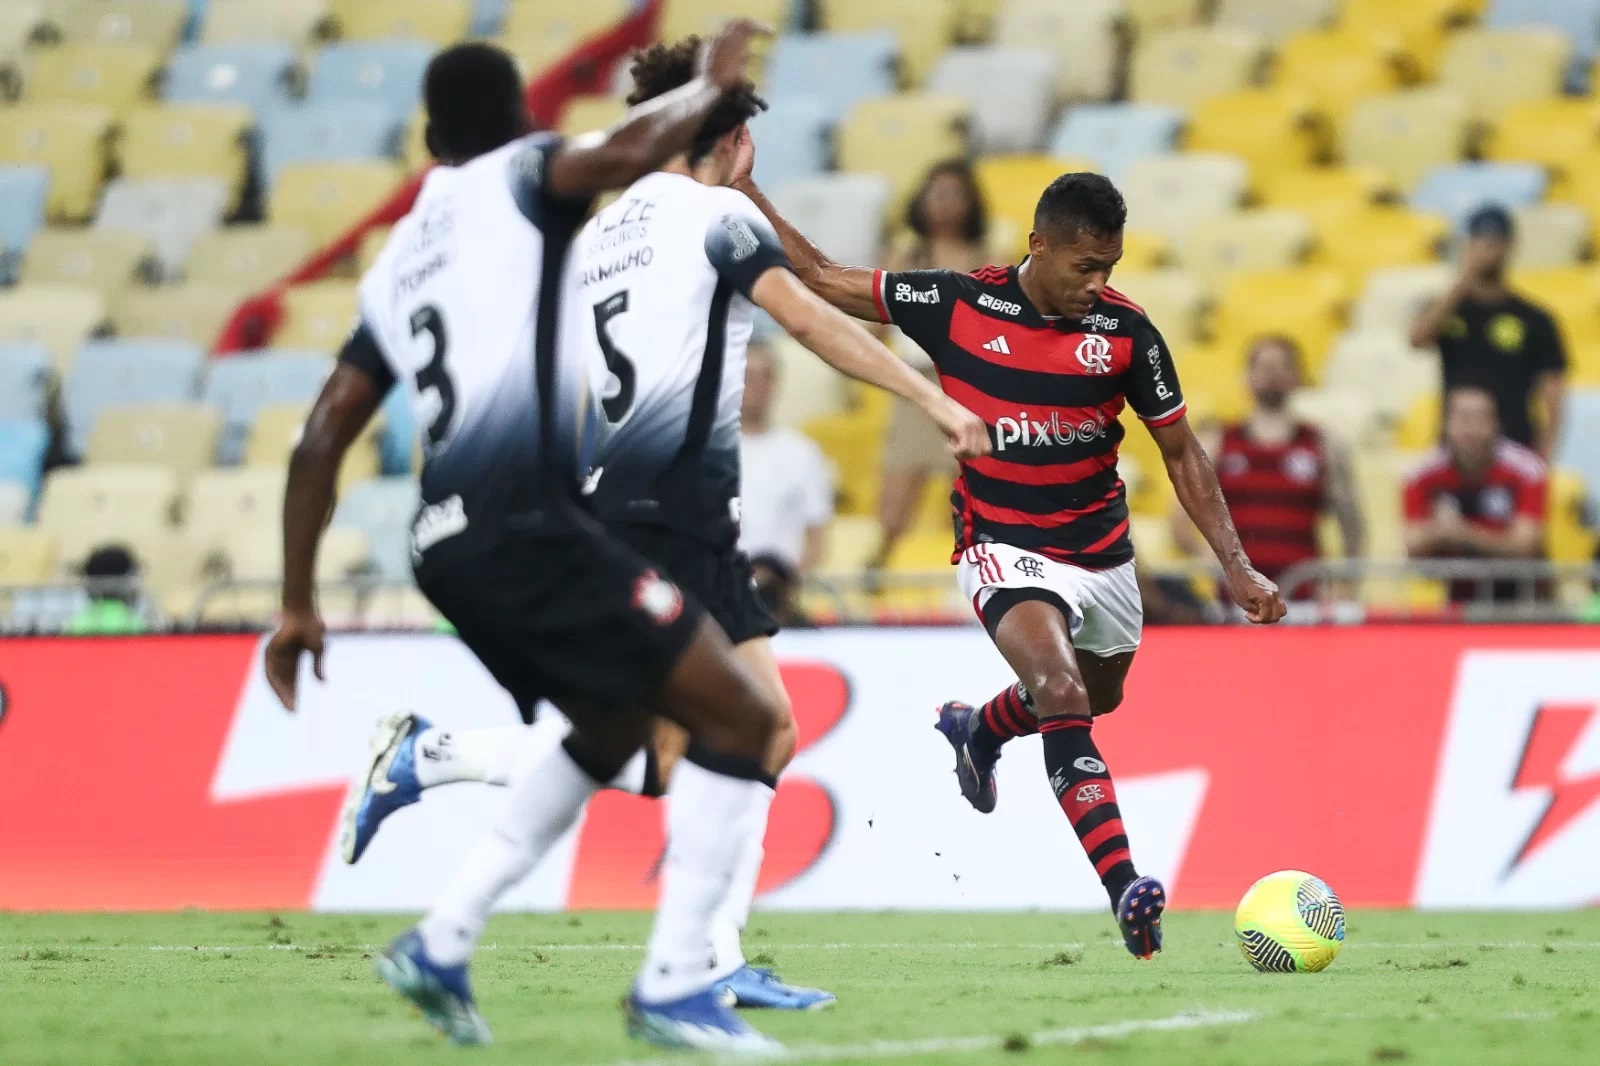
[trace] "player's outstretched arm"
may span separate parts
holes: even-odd
[[[1209,458],[1184,415],[1172,422],[1149,428],[1162,453],[1166,469],[1182,506],[1220,561],[1233,599],[1253,623],[1271,623],[1279,621],[1286,612],[1277,586],[1254,569],[1242,546]]]
[[[753,162],[753,144],[746,129],[741,135],[742,157],[732,187],[750,198],[775,229],[785,252],[799,278],[805,286],[828,303],[852,317],[876,323],[882,322],[875,297],[875,272],[872,268],[845,266],[835,263],[787,220],[765,196],[749,175]]]
[[[295,710],[297,669],[302,652],[311,653],[315,675],[321,680],[324,628],[314,601],[313,581],[318,546],[333,505],[337,475],[347,450],[376,413],[385,391],[368,373],[341,360],[323,386],[290,459],[283,509],[283,557],[282,620],[264,652],[268,682],[287,710]]]
[[[954,401],[874,338],[866,329],[829,305],[785,267],[775,266],[764,271],[750,290],[753,301],[769,313],[790,335],[844,375],[887,390],[916,404],[928,414],[943,431],[954,455],[960,459],[977,458],[990,453],[990,440],[985,422]]]
[[[611,130],[582,135],[564,143],[550,161],[545,179],[550,194],[565,199],[588,199],[608,190],[625,187],[687,149],[725,93],[746,83],[753,39],[770,35],[770,29],[751,19],[736,19],[728,23],[702,54],[700,76],[678,89],[655,98],[631,110],[625,120]]]

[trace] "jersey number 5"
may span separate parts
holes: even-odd
[[[614,380],[608,384],[602,397],[602,407],[609,422],[618,423],[626,416],[634,401],[636,389],[636,371],[634,365],[615,344],[608,331],[611,320],[628,310],[628,290],[623,290],[594,305],[593,309],[597,339],[603,353],[606,365]]]
[[[439,410],[427,428],[428,445],[432,448],[437,447],[446,437],[451,426],[456,405],[455,387],[445,365],[448,344],[442,315],[436,307],[428,304],[412,314],[410,321],[413,337],[419,337],[426,333],[433,339],[433,353],[430,361],[415,373],[415,381],[419,394],[434,389],[439,397]]]

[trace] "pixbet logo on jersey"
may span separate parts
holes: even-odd
[[[995,422],[997,452],[1004,452],[1008,446],[1020,445],[1027,447],[1071,444],[1105,437],[1108,425],[1100,414],[1075,424],[1063,423],[1059,412],[1050,412],[1048,421],[1041,421],[1025,412],[1019,412],[1017,419],[1002,417]]]

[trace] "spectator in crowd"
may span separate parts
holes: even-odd
[[[1535,452],[1501,435],[1494,393],[1480,386],[1460,385],[1446,394],[1442,445],[1414,472],[1404,489],[1405,542],[1409,556],[1418,559],[1532,560],[1544,557],[1547,492],[1546,466]],[[1452,581],[1450,595],[1453,603],[1480,598],[1480,583],[1469,580]],[[1494,581],[1489,593],[1496,602],[1517,598],[1518,581]]]
[[[970,164],[963,160],[951,160],[933,166],[909,203],[906,221],[913,239],[889,256],[889,270],[932,269],[973,270],[987,262],[987,209]],[[954,471],[942,434],[916,406],[896,396],[884,449],[879,506],[881,541],[868,568],[879,569],[886,566],[894,548],[914,521],[928,478]],[[930,357],[907,338],[897,333],[893,346],[906,361],[936,382],[937,376]]]
[[[796,430],[771,424],[777,363],[770,347],[753,341],[748,349],[745,388],[742,404],[741,479],[741,549],[751,556],[773,555],[803,577],[821,558],[826,528],[833,515],[833,478],[826,459],[816,443]]]
[[[1501,432],[1511,441],[1532,448],[1548,461],[1558,443],[1562,413],[1567,359],[1559,330],[1551,314],[1509,289],[1505,276],[1514,241],[1512,218],[1502,207],[1486,205],[1468,219],[1459,278],[1445,296],[1422,311],[1413,323],[1410,338],[1416,348],[1437,346],[1442,360],[1443,386],[1447,396],[1457,385],[1472,384],[1487,388],[1495,398]]]
[[[1331,514],[1339,525],[1342,553],[1352,559],[1364,554],[1365,532],[1345,447],[1311,424],[1298,420],[1290,410],[1290,399],[1303,383],[1302,357],[1295,340],[1275,335],[1257,338],[1247,351],[1246,382],[1254,405],[1244,420],[1201,433],[1204,446],[1212,460],[1242,542],[1254,565],[1275,582],[1292,566],[1319,558],[1318,525],[1324,514]],[[1188,518],[1178,508],[1173,515],[1174,534],[1181,547],[1192,556],[1208,556],[1209,550]],[[1285,589],[1285,595],[1304,599],[1311,589]]]
[[[752,574],[757,594],[782,629],[814,628],[814,624],[799,608],[800,579],[794,568],[783,559],[773,554],[762,554],[751,559]]]
[[[70,635],[122,635],[143,633],[147,626],[137,610],[138,567],[133,555],[123,546],[105,546],[92,551],[84,566],[85,591],[90,599],[68,623],[66,630]]]

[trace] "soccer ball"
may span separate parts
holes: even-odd
[[[1316,972],[1325,969],[1338,954],[1346,936],[1343,904],[1326,883],[1311,874],[1289,870],[1268,874],[1249,887],[1236,912],[1235,931],[1244,957],[1256,969],[1263,972]]]

